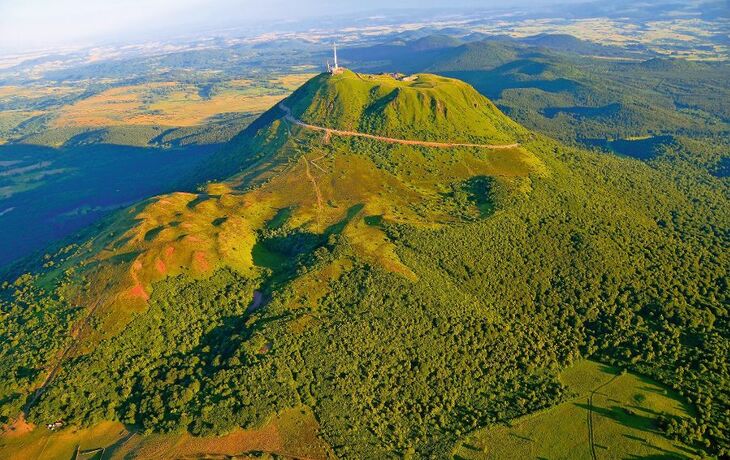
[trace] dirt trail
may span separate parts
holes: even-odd
[[[448,143],[428,141],[411,140],[387,137],[353,131],[341,130],[329,128],[308,124],[298,119],[293,116],[290,109],[281,101],[279,108],[285,112],[285,118],[292,123],[305,128],[316,131],[325,132],[325,139],[329,139],[332,134],[351,137],[358,137],[377,140],[385,142],[407,145],[413,145],[438,148],[471,147],[491,149],[495,150],[500,149],[510,149],[518,147],[519,143],[493,145],[493,144],[455,143]]]
[[[611,379],[592,390],[587,401],[588,409],[587,419],[589,440],[589,445],[591,457],[592,460],[597,460],[596,450],[595,449],[595,441],[593,418],[593,399],[594,395],[598,393],[599,390],[605,387],[615,381],[622,374],[616,374]]]
[[[592,402],[593,394],[592,392],[587,401],[588,408],[587,415],[588,436],[589,442],[589,447],[591,456],[591,460],[597,460],[594,443],[593,421],[592,414]]]
[[[317,183],[314,177],[311,172],[309,165],[310,161],[304,156],[302,156],[305,163],[305,173],[308,179],[312,184],[316,196],[317,204],[317,215],[318,225],[321,225],[321,216],[323,209],[323,200],[321,192]]]

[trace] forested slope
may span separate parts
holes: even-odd
[[[4,286],[2,334],[13,338],[0,344],[2,417],[9,422],[26,406],[28,419],[39,424],[61,419],[72,425],[119,419],[142,433],[188,430],[197,435],[223,434],[239,426],[258,426],[277,411],[306,404],[319,420],[322,438],[338,457],[446,457],[464,433],[557,404],[569,396],[558,378],[559,371],[583,356],[637,371],[679,391],[698,412],[680,418],[651,417],[658,430],[712,454],[728,454],[728,230],[727,181],[689,163],[682,169],[570,147],[516,125],[466,84],[443,79],[441,91],[415,83],[394,98],[382,99],[383,77],[338,87],[335,76],[320,75],[284,102],[303,119],[405,138],[436,134],[451,121],[484,121],[480,126],[452,124],[444,132],[454,136],[472,131],[485,138],[518,136],[522,146],[510,150],[444,149],[388,144],[376,140],[322,135],[289,123],[275,107],[236,138],[210,165],[224,165],[232,176],[224,182],[208,184],[201,192],[164,195],[125,210],[35,267],[29,262],[29,273]],[[387,125],[372,124],[365,106],[386,115]],[[426,108],[460,109],[459,118],[440,117]],[[43,383],[61,355],[55,378]],[[341,112],[353,120],[328,117]]]

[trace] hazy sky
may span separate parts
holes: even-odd
[[[197,31],[206,27],[227,26],[246,26],[268,20],[291,19],[382,9],[395,5],[400,8],[444,7],[506,5],[502,0],[399,0],[395,3],[391,0],[35,0],[0,0],[0,50],[18,50],[32,48],[52,48],[60,46],[81,44],[92,45],[104,40],[140,37],[148,38],[163,32],[174,32]],[[544,3],[550,0],[519,0],[523,3],[530,1]]]

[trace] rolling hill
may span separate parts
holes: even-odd
[[[230,455],[263,452],[287,457],[328,458],[450,457],[464,435],[570,401],[572,388],[561,381],[561,371],[585,357],[641,374],[659,391],[676,390],[685,400],[666,415],[648,411],[642,423],[674,451],[697,457],[704,451],[727,454],[727,317],[726,186],[718,179],[688,176],[680,179],[640,161],[572,148],[519,126],[470,86],[458,80],[426,74],[406,78],[345,72],[316,76],[236,136],[195,173],[202,185],[197,193],[171,193],[137,203],[89,229],[40,260],[27,260],[25,273],[8,274],[2,293],[0,334],[12,338],[0,344],[0,413],[8,434],[0,439],[0,453],[32,452],[44,439],[21,431],[27,421],[38,426],[60,420],[69,427],[125,426],[116,439],[103,438],[112,455],[144,456],[154,444],[180,447],[180,432],[205,437],[224,434]],[[194,455],[223,454],[209,446]],[[386,142],[377,137],[417,142]]]

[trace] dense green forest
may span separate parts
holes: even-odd
[[[653,429],[720,459],[730,454],[730,361],[728,279],[730,232],[728,165],[727,64],[659,59],[614,62],[577,56],[574,41],[552,39],[552,49],[494,39],[466,44],[440,36],[419,39],[405,46],[388,45],[342,52],[345,59],[368,58],[377,63],[408,55],[404,71],[428,69],[470,82],[494,104],[463,83],[431,75],[411,83],[384,77],[319,75],[285,100],[296,116],[314,124],[405,138],[462,140],[520,142],[520,147],[504,151],[463,148],[446,150],[311,133],[286,121],[284,111],[274,107],[187,175],[202,182],[198,193],[163,195],[118,212],[41,257],[28,259],[5,274],[0,299],[0,354],[0,423],[11,422],[22,410],[33,423],[64,422],[86,426],[117,419],[139,434],[188,431],[196,435],[220,435],[239,427],[258,427],[281,409],[310,406],[320,426],[322,439],[342,458],[445,458],[466,434],[565,402],[572,396],[558,377],[563,369],[584,358],[637,372],[677,391],[694,410],[686,416],[650,414]],[[206,143],[206,132],[193,128],[155,134],[158,144]],[[175,58],[192,65],[210,58],[203,50]],[[220,130],[229,138],[239,119],[221,119]],[[627,57],[615,50],[592,47],[586,51]],[[226,250],[207,248],[211,233]],[[132,278],[137,298],[123,297]],[[242,246],[251,260],[235,258]],[[232,228],[234,245],[222,237]]]
[[[275,409],[301,402],[313,406],[322,419],[325,436],[343,456],[380,452],[441,452],[464,431],[555,404],[562,396],[554,372],[580,356],[591,356],[649,374],[686,394],[697,406],[700,416],[671,430],[689,442],[701,440],[717,450],[726,447],[727,367],[726,255],[715,233],[728,224],[722,215],[712,216],[712,205],[689,205],[678,187],[641,164],[631,163],[632,171],[621,173],[626,162],[561,150],[560,160],[584,173],[571,179],[590,179],[606,194],[572,189],[567,184],[549,180],[536,186],[528,198],[520,198],[490,218],[435,232],[398,226],[387,229],[407,264],[420,275],[417,284],[361,263],[332,285],[320,304],[293,312],[286,307],[288,289],[278,289],[264,311],[245,314],[255,281],[224,271],[203,282],[178,277],[157,284],[147,312],[89,356],[69,362],[69,370],[32,415],[43,421],[59,416],[89,423],[114,416],[153,431],[187,427],[197,434],[222,433],[234,426],[255,424]],[[320,244],[313,258],[301,259],[298,271],[310,271],[336,258],[349,256],[346,239],[336,238]],[[318,325],[301,335],[292,334],[288,325],[308,315],[317,315]],[[621,201],[619,181],[648,194]],[[698,213],[706,218],[709,232],[692,224]],[[652,198],[651,189],[666,186],[668,197]],[[723,198],[709,193],[709,204]],[[641,222],[643,216],[657,221]]]

